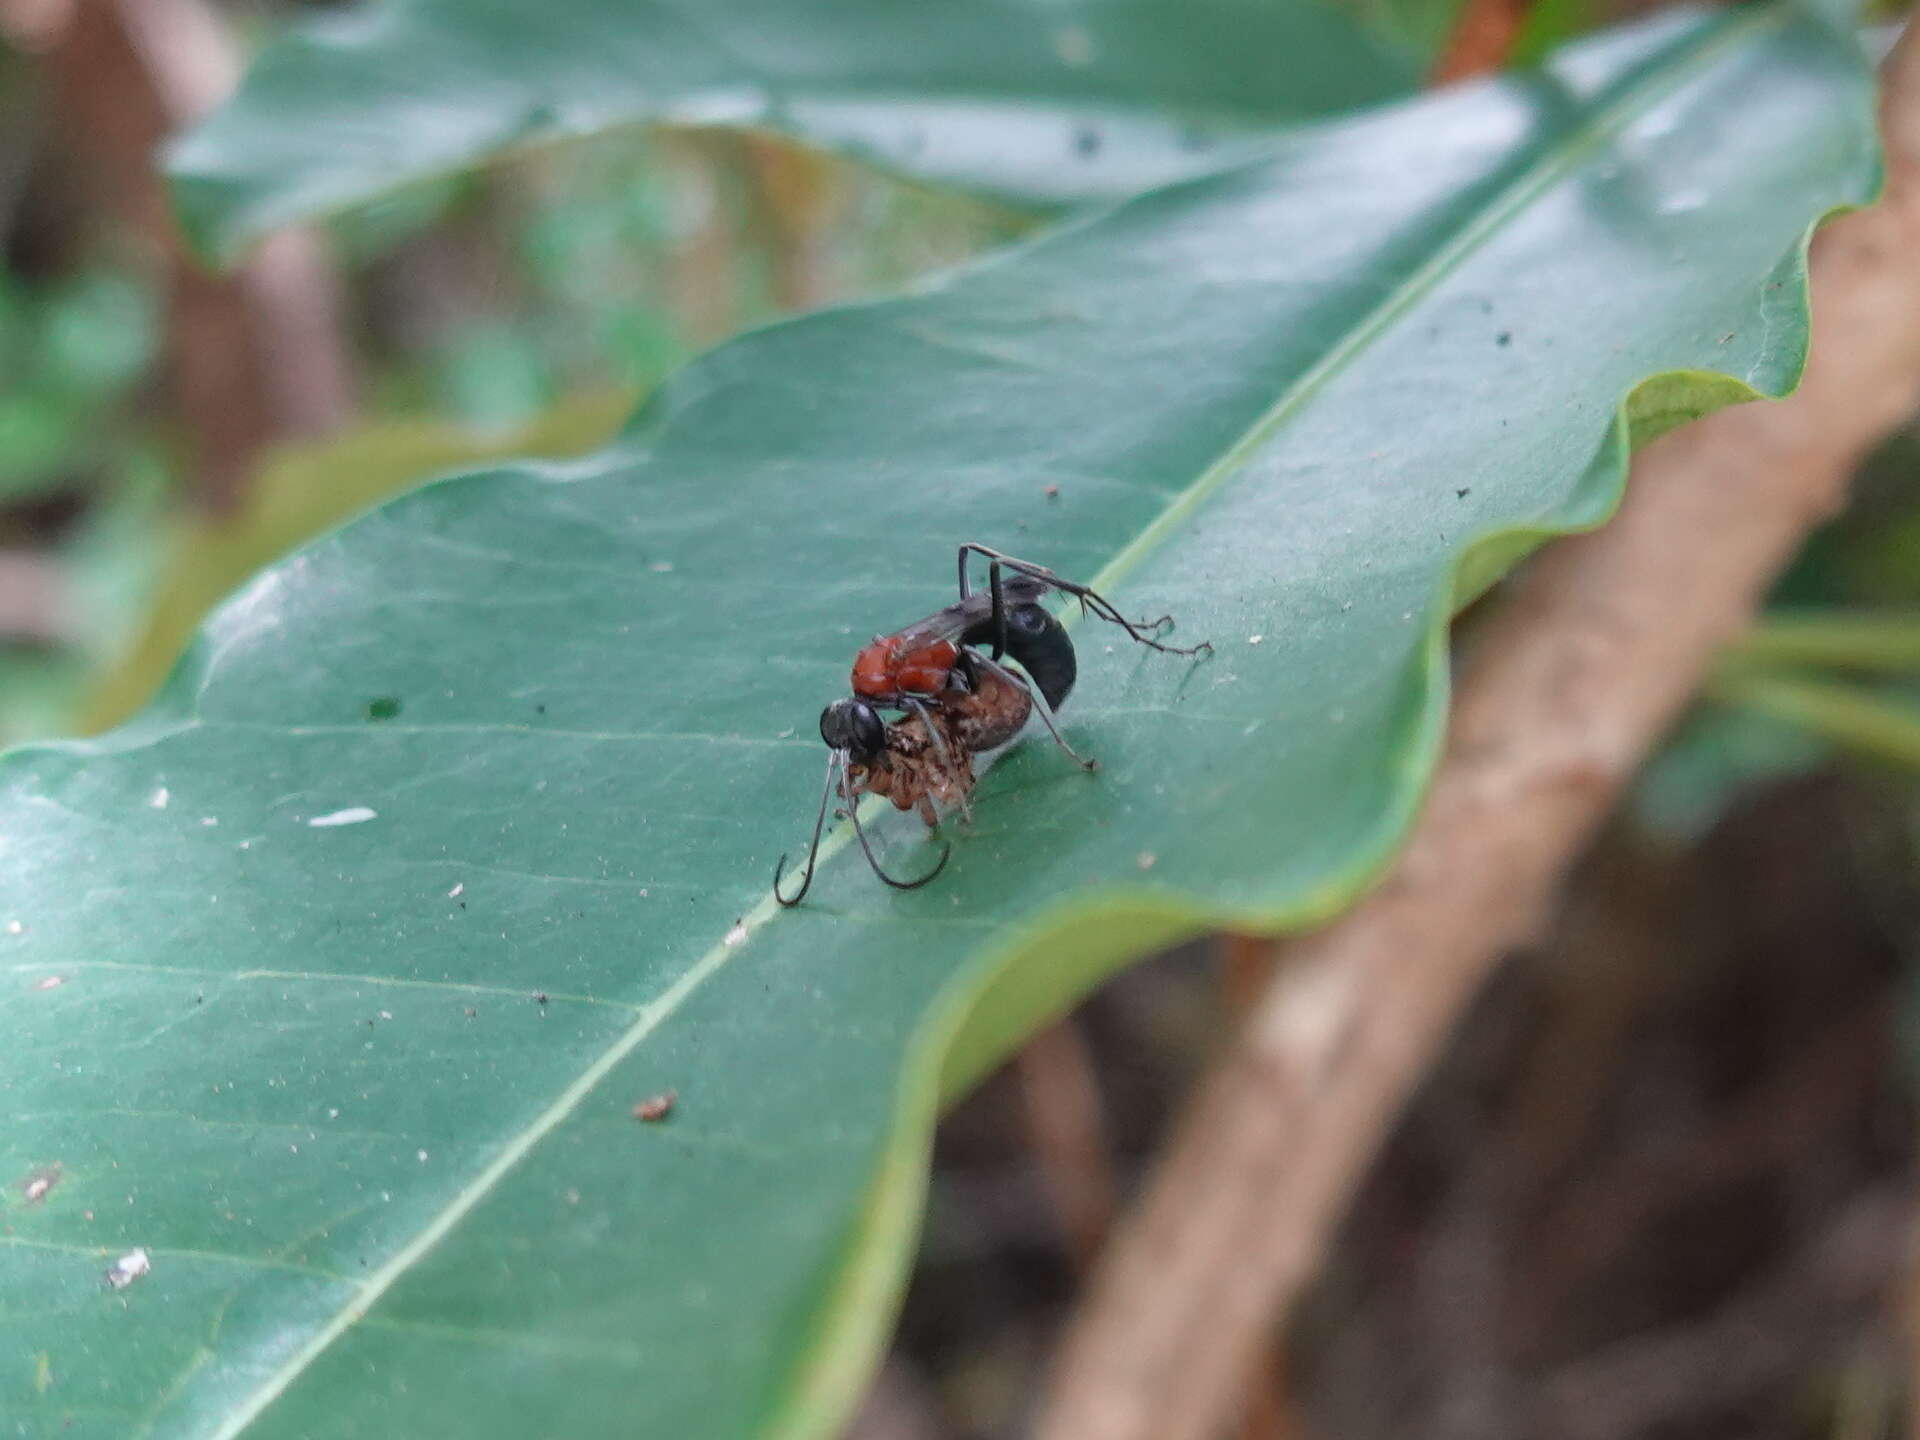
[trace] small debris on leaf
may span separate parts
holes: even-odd
[[[677,1100],[677,1091],[669,1090],[645,1099],[632,1106],[632,1117],[643,1122],[653,1123],[665,1119],[671,1112]]]
[[[1150,851],[1140,852],[1136,860],[1137,867],[1144,870],[1152,868],[1157,863],[1157,855]]]
[[[164,786],[160,786],[153,791],[148,802],[151,809],[162,810],[168,807],[170,799],[170,790]]]
[[[59,975],[48,975],[40,980],[34,987],[36,991],[48,991],[61,987],[66,981],[66,977]]]
[[[36,1171],[28,1177],[21,1187],[25,1203],[30,1205],[42,1202],[61,1179],[62,1168],[59,1162]]]
[[[115,1291],[123,1290],[150,1272],[151,1262],[148,1252],[143,1248],[135,1248],[119,1258],[105,1274],[106,1284]]]
[[[361,806],[353,806],[323,815],[311,817],[305,823],[311,828],[329,828],[359,824],[377,818],[377,812],[369,807]]]
[[[457,898],[463,894],[465,889],[464,882],[458,882],[448,893],[448,899]]]
[[[738,946],[747,940],[749,934],[741,918],[737,918],[734,924],[724,937],[724,943],[730,947]]]
[[[1050,484],[1044,487],[1044,494],[1047,499],[1052,500],[1059,498],[1060,492],[1060,486],[1057,484]]]

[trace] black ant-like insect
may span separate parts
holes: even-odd
[[[1171,616],[1133,622],[1096,591],[1040,566],[970,542],[958,551],[959,600],[925,619],[868,644],[854,658],[851,695],[826,706],[820,717],[820,734],[830,750],[823,790],[800,887],[790,898],[779,891],[786,855],[775,868],[774,894],[781,906],[796,906],[810,889],[829,801],[837,791],[865,857],[878,879],[894,889],[910,890],[928,884],[942,871],[952,852],[948,842],[931,869],[913,880],[896,879],[880,865],[858,816],[858,798],[867,792],[886,796],[901,810],[917,808],[930,828],[937,823],[934,800],[957,804],[966,813],[973,783],[972,756],[1011,741],[1037,709],[1056,745],[1089,772],[1098,763],[1077,753],[1061,734],[1054,716],[1077,679],[1077,658],[1067,629],[1038,602],[1051,591],[1077,598],[1084,610],[1121,628],[1136,642],[1163,653],[1192,656],[1213,650],[1208,642],[1185,648],[1166,645],[1157,637],[1173,623]],[[976,593],[970,584],[969,559],[975,554],[988,561],[988,589]],[[887,720],[882,711],[904,712],[905,720]],[[1005,658],[1018,663],[1024,675],[1000,663]]]

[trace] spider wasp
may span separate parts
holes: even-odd
[[[829,802],[837,794],[869,866],[892,889],[911,890],[933,881],[951,857],[949,842],[928,872],[907,881],[892,876],[880,865],[859,817],[858,800],[868,792],[886,797],[901,811],[917,809],[930,828],[937,824],[936,800],[971,814],[972,757],[1012,740],[1036,710],[1057,746],[1086,771],[1097,763],[1077,753],[1061,734],[1055,716],[1077,679],[1077,657],[1066,627],[1039,602],[1050,592],[1071,596],[1089,613],[1121,628],[1136,643],[1173,655],[1211,654],[1211,643],[1175,648],[1157,638],[1173,623],[1171,615],[1135,623],[1094,590],[1037,564],[968,542],[958,551],[958,601],[911,625],[873,640],[854,657],[851,694],[826,706],[818,724],[829,753],[822,795],[799,888],[791,897],[779,891],[787,856],[782,855],[774,876],[774,896],[783,907],[798,905],[810,888]],[[988,562],[986,590],[973,590],[969,570],[973,555]]]

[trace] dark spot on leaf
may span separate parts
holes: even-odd
[[[541,1006],[545,1006],[549,1001],[549,995],[545,992],[535,992],[533,997],[536,1003]]]
[[[1496,344],[1501,347],[1506,347],[1510,345],[1512,340],[1512,335],[1510,331],[1503,331],[1498,334],[1496,338]]]
[[[400,698],[393,696],[380,696],[368,701],[367,714],[370,720],[379,721],[393,719],[401,713],[403,706]]]
[[[1191,152],[1204,151],[1214,144],[1214,138],[1199,126],[1188,125],[1181,128],[1177,143],[1181,149]]]
[[[1076,154],[1082,158],[1091,158],[1099,153],[1103,143],[1102,137],[1098,131],[1084,126],[1075,133],[1074,146]]]
[[[545,704],[535,704],[536,713],[544,716],[547,712],[547,708]]]
[[[1471,492],[1471,487],[1463,487],[1456,489],[1456,498],[1466,498]]]

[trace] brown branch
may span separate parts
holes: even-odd
[[[1486,625],[1463,684],[1432,796],[1403,854],[1377,892],[1337,923],[1297,943],[1221,1069],[1202,1087],[1137,1211],[1125,1219],[1065,1344],[1035,1432],[1043,1440],[1199,1440],[1216,1432],[1272,1326],[1310,1279],[1354,1186],[1464,1006],[1504,950],[1532,934],[1565,869],[1645,755],[1689,699],[1717,648],[1748,622],[1767,585],[1813,526],[1836,509],[1858,456],[1910,414],[1920,390],[1920,37],[1908,31],[1889,60],[1883,119],[1889,147],[1887,200],[1834,223],[1815,246],[1812,363],[1791,399],[1730,409],[1672,434],[1641,452],[1622,513],[1602,531],[1555,545]]]
[[[191,433],[201,497],[213,509],[234,504],[260,450],[285,436],[324,433],[348,419],[353,408],[351,363],[340,332],[338,283],[312,236],[292,231],[275,237],[237,274],[209,275],[189,256],[174,224],[154,157],[162,140],[226,95],[238,74],[233,52],[205,0],[75,0],[57,7],[40,0],[3,0],[0,25],[41,58],[51,82],[55,123],[97,176],[98,186],[166,268],[169,301],[164,366],[177,408]]]
[[[72,638],[65,578],[59,563],[43,551],[0,548],[0,644],[21,643],[50,646],[68,643]]]
[[[1092,1270],[1118,1208],[1117,1187],[1094,1063],[1072,1016],[1065,1017],[1035,1034],[1012,1061],[1025,1104],[1029,1140],[1071,1257],[1083,1274]]]

